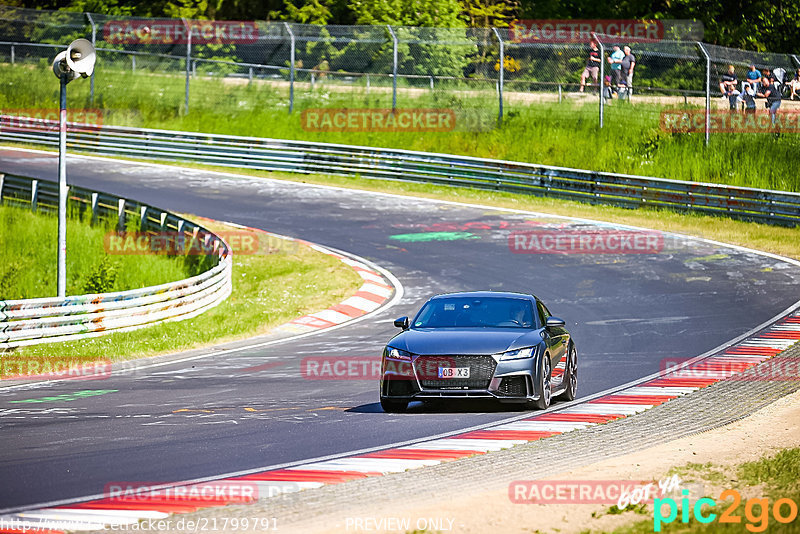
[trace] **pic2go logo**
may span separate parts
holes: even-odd
[[[779,523],[787,524],[796,520],[798,516],[798,504],[789,498],[778,499],[771,507],[768,499],[751,498],[746,501],[744,511],[746,521],[745,528],[751,532],[764,532],[768,527],[771,510],[772,517]],[[703,524],[711,523],[717,520],[721,523],[742,524],[742,517],[735,514],[742,500],[738,491],[730,489],[722,491],[719,497],[719,501],[733,500],[720,515],[703,509],[703,506],[716,507],[717,503],[714,499],[705,497],[697,500],[692,507],[688,498],[688,490],[683,490],[681,502],[681,522],[688,525],[690,518],[690,509],[696,521]],[[654,532],[661,532],[662,525],[674,522],[678,516],[678,503],[673,498],[655,498],[654,503]],[[664,507],[668,507],[668,514],[664,515]]]

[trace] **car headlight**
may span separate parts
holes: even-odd
[[[397,348],[387,347],[387,352],[386,356],[389,358],[398,360],[411,361],[412,357],[410,353],[406,351]]]
[[[530,358],[534,356],[536,352],[536,347],[529,347],[521,349],[505,352],[500,354],[500,361],[506,361],[522,359]]]

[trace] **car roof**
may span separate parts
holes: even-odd
[[[476,298],[487,298],[491,297],[496,298],[515,298],[519,299],[536,300],[535,296],[528,294],[512,292],[484,291],[473,291],[471,292],[459,292],[440,294],[433,297],[429,300],[433,300],[443,298],[457,297]]]

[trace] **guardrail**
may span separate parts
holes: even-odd
[[[472,157],[383,148],[198,133],[70,123],[68,128],[68,149],[103,155],[174,161],[186,161],[212,165],[309,174],[314,173],[421,182],[522,193],[631,208],[654,207],[725,216],[740,219],[793,226],[800,222],[800,193],[787,192],[591,171]],[[57,122],[0,115],[0,141],[54,147],[58,144]]]
[[[42,343],[82,339],[119,331],[133,330],[158,322],[191,318],[217,305],[231,293],[231,252],[225,241],[199,225],[166,211],[142,203],[108,194],[71,186],[68,195],[68,206],[91,210],[92,218],[116,217],[119,229],[125,229],[128,223],[138,223],[139,231],[151,234],[168,233],[201,240],[205,250],[211,251],[215,265],[207,271],[187,279],[155,286],[119,292],[63,297],[0,301],[0,350]],[[0,203],[28,206],[33,210],[56,210],[58,203],[58,183],[25,177],[0,174]]]

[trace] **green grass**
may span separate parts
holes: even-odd
[[[124,360],[189,349],[245,338],[265,333],[271,328],[299,316],[328,307],[341,301],[360,287],[362,280],[354,271],[337,259],[315,251],[306,246],[300,245],[272,254],[234,254],[233,274],[233,291],[230,297],[218,306],[194,318],[185,321],[162,323],[130,332],[120,332],[88,340],[61,343],[56,346],[47,344],[17,349],[13,357],[37,359],[57,353],[60,358],[72,361]],[[203,223],[212,230],[219,229],[219,225]]]
[[[258,81],[249,86],[245,82],[198,77],[191,82],[190,113],[183,115],[184,77],[177,75],[134,73],[98,64],[95,105],[103,110],[105,124],[379,146],[497,158],[587,169],[795,191],[800,190],[800,178],[791,170],[800,146],[800,135],[784,133],[779,139],[770,134],[713,134],[709,148],[704,148],[702,134],[667,133],[659,129],[660,106],[636,102],[632,107],[618,102],[606,107],[606,128],[598,129],[597,100],[589,97],[584,100],[566,99],[564,103],[507,103],[504,125],[489,131],[417,132],[306,132],[300,120],[305,108],[328,107],[391,107],[391,95],[376,87],[370,95],[362,91],[344,92],[323,84],[312,91],[302,84],[297,87],[295,114],[287,114],[287,84]],[[56,109],[58,85],[45,65],[0,65],[0,109],[34,108]],[[482,108],[490,116],[496,113],[497,103],[492,92],[400,91],[398,106],[459,109]],[[70,108],[89,108],[89,82],[79,80],[69,85]]]
[[[105,252],[104,237],[114,228],[106,223],[91,225],[86,221],[69,218],[67,225],[67,277],[66,292],[70,295],[127,290],[151,286],[183,279],[198,273],[196,262],[153,255],[110,255]],[[57,218],[53,215],[33,212],[26,208],[0,205],[0,249],[2,253],[0,264],[0,300],[24,299],[57,296]]]

